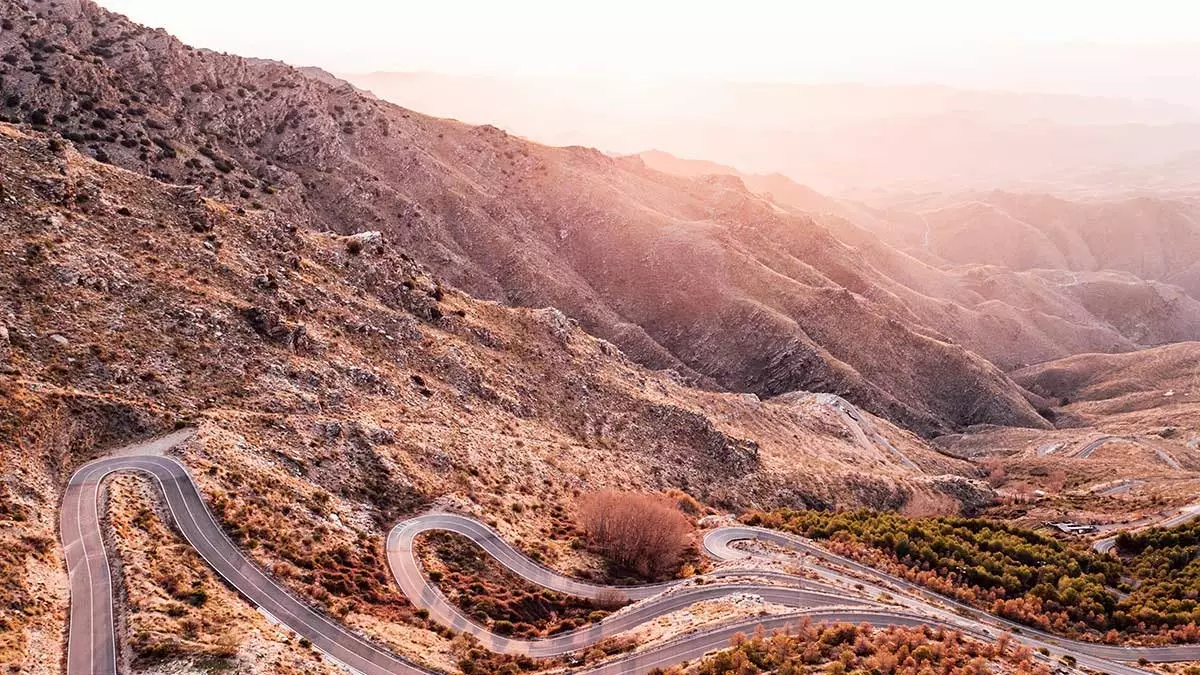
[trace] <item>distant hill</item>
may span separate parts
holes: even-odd
[[[1040,395],[1072,402],[1110,400],[1133,395],[1156,394],[1160,399],[1166,394],[1183,397],[1200,395],[1200,343],[1190,342],[1169,345],[1137,352],[1122,354],[1082,354],[1020,370],[1013,375],[1016,380]]]
[[[1070,201],[1045,195],[993,192],[967,195],[952,195],[919,211],[929,225],[928,252],[949,262],[994,264],[1019,269],[1049,268],[1083,271],[1108,270],[1125,271],[1142,278],[1177,285],[1195,297],[1200,295],[1200,205],[1186,200],[1144,197],[1118,200]],[[914,203],[907,208],[922,208]]]
[[[679,159],[658,150],[639,155],[648,165],[684,176],[725,175],[738,177],[750,190],[768,195],[780,205],[809,213],[889,278],[923,294],[955,302],[955,308],[924,312],[912,303],[921,323],[936,328],[1007,369],[1075,353],[1093,351],[1127,351],[1142,346],[1197,339],[1200,334],[1200,305],[1188,275],[1199,267],[1186,253],[1192,249],[1188,204],[1141,199],[1130,204],[1165,205],[1166,209],[1142,209],[1143,219],[1131,221],[1120,209],[1103,207],[1084,218],[1090,206],[1037,195],[1002,195],[1031,209],[1042,203],[1051,203],[1076,216],[1073,224],[1090,227],[1086,237],[1059,233],[1052,237],[1027,224],[967,217],[968,213],[998,214],[995,208],[966,196],[927,195],[875,208],[858,202],[826,196],[780,175],[752,175],[712,162]],[[1101,266],[1089,251],[1087,239],[1114,254]],[[1181,283],[1183,289],[1124,270],[1130,268]],[[1064,255],[1053,242],[1072,240],[1074,256]],[[925,210],[927,203],[951,204],[935,214]],[[1124,247],[1112,244],[1107,237],[1126,242]],[[884,241],[904,249],[902,254]]]
[[[797,84],[666,81],[625,82],[596,78],[551,79],[455,76],[430,73],[368,73],[341,77],[390,101],[427,112],[475,123],[490,123],[543,143],[591,145],[612,153],[632,153],[655,147],[680,157],[700,157],[760,174],[783,173],[822,191],[840,193],[849,189],[908,189],[939,192],[998,188],[1055,192],[1085,189],[1114,193],[1145,184],[1162,190],[1200,187],[1200,166],[1185,159],[1200,149],[1200,110],[1161,101],[999,91],[976,91],[937,86],[801,85]]]

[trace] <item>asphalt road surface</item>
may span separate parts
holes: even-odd
[[[179,532],[222,578],[257,606],[339,662],[364,675],[413,674],[430,672],[378,647],[303,603],[251,563],[224,533],[206,507],[192,479],[179,462],[163,456],[129,456],[104,459],[85,465],[73,475],[66,490],[60,522],[71,588],[70,624],[67,655],[67,675],[112,675],[118,672],[111,575],[102,539],[99,506],[101,484],[105,477],[115,472],[136,472],[151,475],[161,490]]]
[[[1128,531],[1138,530],[1151,527],[1162,528],[1172,528],[1186,523],[1200,516],[1200,503],[1195,503],[1182,507],[1172,516],[1159,520],[1150,519],[1124,525],[1122,529]],[[1117,536],[1111,536],[1097,540],[1093,544],[1093,549],[1100,553],[1107,553],[1115,548]]]
[[[1088,458],[1098,449],[1104,445],[1116,442],[1123,442],[1138,445],[1153,450],[1158,458],[1172,469],[1182,470],[1182,467],[1178,461],[1164,450],[1147,444],[1144,440],[1130,436],[1103,436],[1088,443],[1074,455],[1078,458]]]
[[[388,563],[398,584],[414,605],[428,610],[435,621],[475,636],[487,647],[500,652],[547,656],[576,653],[599,641],[699,601],[734,594],[753,594],[768,602],[794,608],[795,612],[699,630],[585,671],[599,673],[643,673],[725,648],[733,633],[781,627],[800,620],[865,622],[877,625],[945,625],[982,639],[1020,629],[1014,641],[1076,658],[1079,665],[1118,675],[1147,672],[1116,661],[1179,661],[1200,659],[1200,645],[1142,648],[1127,648],[1071,641],[1008,622],[944,598],[908,582],[829,553],[803,539],[779,532],[746,527],[719,527],[705,536],[705,551],[714,558],[727,561],[776,557],[776,553],[738,549],[736,543],[755,539],[803,555],[806,565],[822,577],[820,582],[775,571],[733,568],[706,576],[705,583],[682,582],[632,587],[604,587],[568,578],[526,557],[484,524],[464,516],[434,512],[398,524],[387,536]],[[249,561],[216,523],[183,464],[163,456],[125,454],[89,463],[74,473],[66,490],[60,522],[71,586],[71,611],[67,658],[67,675],[110,675],[118,672],[119,659],[113,619],[112,573],[102,539],[101,487],[105,477],[118,472],[138,472],[151,476],[160,489],[180,533],[222,578],[252,603],[313,644],[332,659],[364,675],[431,672],[357,634],[308,606]],[[636,603],[588,627],[541,640],[516,640],[497,635],[466,617],[429,583],[411,548],[418,533],[435,530],[451,531],[468,537],[508,569],[535,584],[561,592],[592,598],[615,590]],[[876,600],[886,591],[905,603],[905,610],[884,606]],[[170,438],[137,449],[163,452],[169,445]]]

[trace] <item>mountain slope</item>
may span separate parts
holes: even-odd
[[[1200,342],[1183,342],[1122,354],[1083,354],[1026,368],[1014,373],[1014,378],[1052,404],[1059,428],[1093,426],[1109,434],[1135,437],[1153,444],[1167,445],[1171,455],[1186,466],[1195,467],[1200,438],[1196,431],[1200,424]],[[1194,491],[1184,493],[1194,501]]]
[[[63,631],[65,574],[54,543],[61,488],[77,465],[117,445],[186,424],[197,432],[179,451],[227,531],[298,594],[373,637],[421,658],[450,651],[450,641],[428,631],[396,591],[380,562],[384,530],[432,501],[491,519],[514,540],[530,542],[548,563],[574,556],[568,539],[548,534],[552,513],[572,509],[579,492],[600,489],[681,489],[726,508],[779,505],[899,507],[915,495],[947,492],[976,504],[988,491],[949,473],[974,475],[970,464],[939,455],[910,433],[868,416],[866,423],[887,442],[860,438],[830,402],[803,394],[763,403],[753,397],[696,390],[631,363],[609,344],[588,336],[557,310],[514,309],[473,298],[441,283],[386,237],[314,233],[269,210],[245,211],[178,186],[85,159],[61,140],[0,127],[0,343],[0,588],[4,603],[0,660],[37,672],[54,672]]]
[[[1080,353],[1132,351],[1139,346],[1200,339],[1200,302],[1179,288],[1132,274],[1099,270],[1073,271],[1072,262],[1052,245],[1051,238],[1028,223],[989,220],[985,228],[979,219],[927,218],[922,211],[876,210],[855,202],[825,197],[782,176],[748,175],[715,163],[680,159],[659,151],[638,155],[661,170],[687,176],[732,175],[784,207],[820,213],[815,217],[842,241],[854,247],[862,260],[860,267],[871,266],[883,276],[871,281],[875,289],[885,289],[912,313],[906,320],[933,328],[1007,370]],[[972,251],[951,262],[941,257],[947,229],[961,230],[961,248]],[[989,205],[974,202],[946,209],[998,215]],[[1087,246],[1077,237],[1077,250],[1087,253]],[[1165,244],[1150,244],[1150,257]],[[904,246],[904,253],[889,245],[885,240]],[[1165,224],[1158,221],[1146,225],[1150,230]],[[1129,242],[1126,250],[1137,251],[1138,244]],[[1180,240],[1181,248],[1188,250],[1187,237]],[[1123,222],[1119,214],[1110,215],[1118,223]],[[954,197],[926,197],[951,201]]]
[[[900,290],[817,223],[755,196],[737,181],[684,180],[581,148],[546,148],[488,128],[425,117],[275,63],[242,59],[186,47],[160,31],[150,31],[84,2],[36,3],[2,0],[5,15],[15,26],[3,35],[4,116],[61,132],[94,157],[171,182],[196,184],[247,209],[262,204],[311,227],[348,233],[377,228],[453,284],[476,295],[518,305],[559,307],[595,334],[615,342],[634,358],[654,368],[673,368],[696,382],[770,395],[806,388],[837,393],[924,433],[981,422],[1039,426],[1044,424],[1015,385],[982,358],[954,344],[893,300]],[[924,299],[927,316],[937,302]]]
[[[922,248],[932,259],[953,264],[985,264],[1003,266],[1016,270],[1061,269],[1083,272],[1110,270],[1126,272],[1140,278],[1178,286],[1194,297],[1200,294],[1200,269],[1196,262],[1200,252],[1200,208],[1193,199],[1146,196],[1122,199],[1067,199],[1043,194],[994,191],[983,193],[899,196],[879,199],[880,218],[862,223],[893,244],[910,249]],[[915,215],[929,226],[923,231],[887,228],[888,221],[911,219]]]
[[[1167,397],[1195,394],[1200,383],[1200,343],[1179,343],[1127,354],[1083,354],[1026,368],[1014,373],[1014,378],[1039,395],[1073,402],[1084,401],[1101,401],[1129,396],[1152,394],[1161,400],[1168,391]]]

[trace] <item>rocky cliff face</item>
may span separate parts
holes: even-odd
[[[246,211],[270,209],[305,228],[345,233],[378,230],[453,284],[478,296],[524,306],[556,306],[645,365],[673,369],[694,383],[771,395],[804,388],[839,393],[924,433],[980,422],[1036,426],[1043,424],[1016,386],[986,360],[950,342],[945,333],[927,327],[890,289],[896,285],[810,218],[784,211],[747,191],[740,181],[675,178],[583,148],[547,148],[496,131],[430,118],[375,100],[354,89],[277,64],[192,49],[160,31],[147,30],[90,3],[2,1],[0,7],[8,27],[0,39],[5,118],[59,133],[95,158],[173,183],[196,185]],[[924,298],[925,315],[932,315],[937,301]]]

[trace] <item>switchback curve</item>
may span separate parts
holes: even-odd
[[[532,582],[558,591],[592,598],[608,588],[564,577],[524,556],[482,523],[461,515],[434,513],[401,522],[388,535],[388,561],[397,582],[415,605],[427,609],[435,620],[478,637],[485,646],[502,652],[544,656],[568,653],[700,600],[735,593],[752,593],[772,602],[799,608],[796,612],[700,630],[587,671],[599,673],[639,673],[692,658],[727,645],[728,637],[738,630],[781,627],[807,616],[813,620],[866,622],[881,625],[944,625],[986,640],[996,625],[1004,631],[1017,626],[970,608],[959,609],[966,617],[925,602],[924,598],[957,605],[919,587],[819,549],[798,537],[759,528],[725,527],[711,531],[705,538],[705,552],[724,561],[750,555],[731,546],[734,542],[755,539],[801,552],[823,563],[831,563],[875,579],[885,585],[867,584],[862,594],[778,572],[731,569],[707,576],[714,580],[753,576],[761,580],[698,585],[675,583],[617,589],[638,603],[588,628],[542,640],[518,641],[495,635],[466,618],[429,583],[412,554],[412,543],[419,532],[443,529],[465,535],[509,569]],[[67,675],[117,673],[111,570],[103,543],[99,493],[105,477],[117,472],[149,474],[160,489],[179,531],[216,572],[241,594],[335,660],[365,675],[426,673],[431,672],[368,641],[306,605],[250,562],[226,535],[210,513],[185,467],[173,458],[141,455],[105,458],[83,466],[71,477],[64,499],[61,524],[71,586],[71,611],[67,658]],[[1200,645],[1153,648],[1125,648],[1070,641],[1022,627],[1016,641],[1076,657],[1081,665],[1122,675],[1146,672],[1108,659],[1170,661],[1200,659]],[[864,595],[885,591],[890,585],[921,597],[905,598],[919,613],[880,607]],[[847,579],[818,563],[812,567],[834,582]]]

